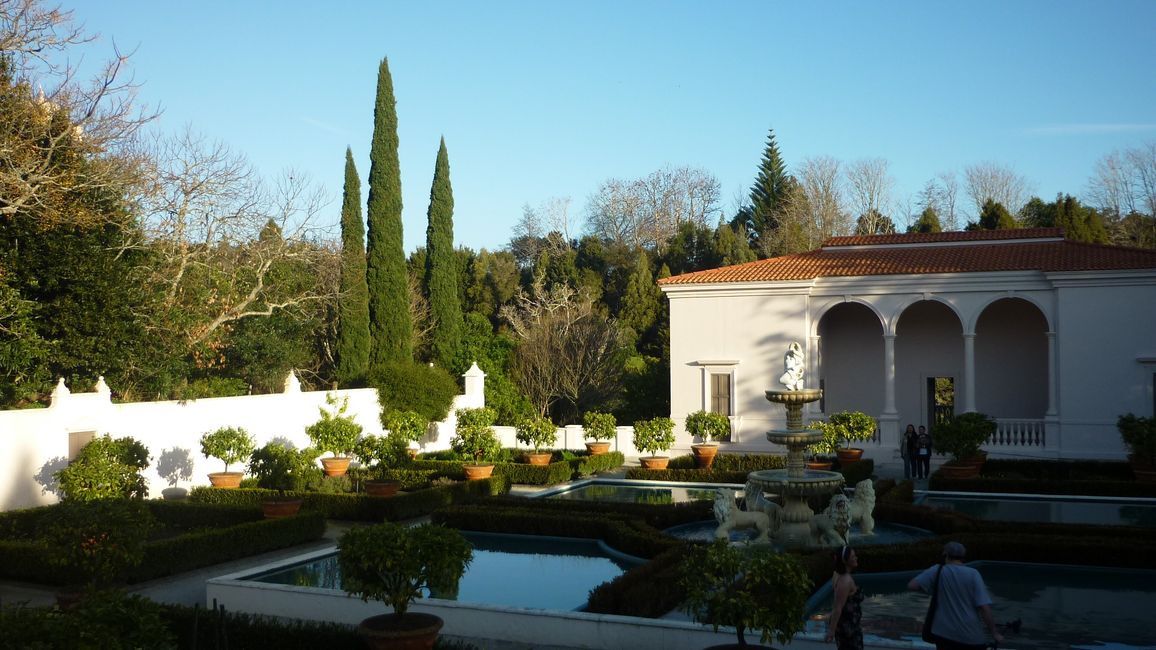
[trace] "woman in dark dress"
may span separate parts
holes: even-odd
[[[828,621],[828,629],[824,640],[836,643],[838,650],[863,650],[863,637],[861,625],[861,605],[864,598],[862,591],[858,588],[851,574],[858,565],[855,551],[848,546],[844,546],[835,553],[833,582],[834,600],[832,612]]]

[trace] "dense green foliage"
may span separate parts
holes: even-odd
[[[1109,237],[1102,215],[1096,210],[1084,205],[1075,197],[1065,194],[1058,194],[1054,202],[1046,203],[1034,196],[1024,207],[1022,212],[1024,225],[1028,227],[1062,227],[1066,239],[1093,243],[1108,243]]]
[[[344,189],[341,216],[341,232],[342,244],[339,312],[335,347],[336,379],[343,386],[359,386],[364,383],[368,367],[371,342],[369,328],[369,310],[365,242],[365,227],[362,219],[360,183],[351,150],[347,148],[346,155]]]
[[[114,439],[106,434],[89,442],[69,465],[55,474],[64,500],[81,502],[105,499],[145,499],[148,495],[148,487],[141,472],[149,466],[148,450],[143,444],[130,437]]]
[[[39,533],[39,537],[45,542],[48,563],[70,575],[74,583],[99,588],[107,587],[124,578],[130,569],[141,564],[145,557],[145,545],[155,522],[147,506],[140,500],[105,499],[86,502],[65,502],[58,505]]]
[[[921,233],[938,233],[942,231],[942,228],[939,217],[934,207],[928,206],[921,213],[918,219],[908,230],[908,232]]]
[[[999,230],[1016,229],[1018,225],[1014,217],[1010,214],[1005,206],[991,199],[987,199],[984,203],[981,209],[979,217],[978,224],[969,224],[969,229],[994,230]]]
[[[493,427],[497,414],[491,409],[485,407],[460,409],[456,411],[457,422],[454,436],[450,442],[452,448],[455,452],[478,462],[496,460],[501,450],[500,444]]]
[[[773,129],[770,129],[755,181],[750,190],[749,204],[743,207],[735,218],[734,225],[745,227],[753,247],[762,252],[764,256],[772,256],[780,252],[773,249],[776,231],[779,226],[779,213],[783,208],[782,204],[789,191],[788,187],[793,181],[786,171],[786,165],[778,148]]]
[[[424,282],[424,287],[429,303],[433,326],[429,342],[430,359],[445,369],[453,369],[460,353],[463,319],[458,283],[458,268],[453,239],[453,198],[447,149],[443,137],[438,150],[429,204]]]
[[[256,479],[259,487],[267,489],[284,490],[302,490],[312,481],[318,480],[322,472],[315,464],[321,451],[313,448],[298,450],[277,442],[270,442],[253,452],[250,457],[248,466],[249,474]]]
[[[674,422],[670,418],[661,416],[646,420],[641,420],[634,422],[633,444],[637,450],[655,455],[659,452],[669,450],[675,441],[673,430]]]
[[[1156,467],[1156,418],[1138,417],[1130,413],[1118,417],[1117,427],[1123,441],[1135,461]]]
[[[446,418],[454,397],[460,392],[457,383],[443,368],[408,361],[388,363],[370,373],[369,384],[378,390],[378,399],[383,413],[395,410],[407,410],[415,412],[428,421],[441,421]]]
[[[969,458],[978,454],[982,445],[990,439],[997,429],[997,424],[989,415],[975,412],[969,412],[954,415],[936,426],[932,432],[933,445],[936,453],[947,454],[954,460]]]
[[[387,59],[383,59],[379,65],[373,136],[370,151],[371,168],[369,174],[367,245],[367,282],[369,294],[369,324],[372,343],[369,365],[371,374],[378,372],[388,363],[412,361],[412,323],[409,308],[409,292],[403,243],[401,187],[396,103]]]
[[[584,438],[588,440],[601,441],[607,441],[613,439],[616,434],[616,419],[613,414],[593,411],[588,411],[583,415],[584,431]]]
[[[541,448],[553,445],[556,439],[558,428],[549,418],[535,418],[531,417],[524,420],[516,426],[516,438],[519,442],[531,446],[537,453]]]
[[[719,441],[725,439],[731,432],[731,426],[730,419],[723,414],[702,410],[689,413],[685,419],[685,428],[687,432],[702,439],[703,442]]]

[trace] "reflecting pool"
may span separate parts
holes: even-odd
[[[1037,497],[1021,495],[962,495],[938,493],[930,493],[917,503],[940,509],[953,510],[975,517],[991,521],[1046,522],[1056,523],[1136,526],[1156,528],[1156,500],[1140,499]]]
[[[462,531],[474,548],[473,559],[462,578],[456,594],[433,594],[437,597],[463,602],[516,607],[557,610],[577,610],[585,607],[590,589],[615,578],[643,561],[613,551],[593,540],[536,536],[504,535]],[[243,578],[250,581],[341,590],[341,577],[335,553]]]
[[[616,481],[600,479],[579,483],[555,490],[542,493],[539,498],[622,503],[645,503],[661,505],[694,501],[712,501],[719,487],[741,491],[744,486],[729,484],[668,483],[644,481]]]

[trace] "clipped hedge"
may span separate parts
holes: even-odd
[[[586,611],[593,613],[632,616],[647,618],[660,618],[681,604],[686,592],[678,584],[689,544],[680,544],[652,558],[650,562],[625,572],[613,580],[603,583],[591,590]]]
[[[955,491],[1133,497],[1156,497],[1156,483],[1144,483],[1135,480],[1127,463],[1098,461],[1065,461],[990,459],[985,463],[980,476],[973,479],[947,479],[937,470],[929,479],[929,488],[938,491]]]
[[[353,493],[285,492],[259,489],[223,489],[208,487],[194,488],[188,497],[192,502],[236,505],[257,506],[266,498],[281,495],[301,498],[303,511],[318,511],[326,518],[356,521],[397,521],[423,516],[439,508],[470,498],[508,493],[509,480],[501,475],[487,479],[460,482],[442,486],[434,486],[420,491],[400,493],[390,498],[375,497]]]
[[[605,454],[593,455],[582,453],[566,452],[563,456],[567,456],[571,467],[573,477],[583,477],[595,475],[600,472],[617,469],[625,464],[625,456],[621,452],[612,451]]]
[[[314,512],[281,519],[263,519],[260,511],[254,508],[222,508],[217,506],[175,505],[148,501],[149,507],[170,521],[198,522],[191,532],[150,541],[145,544],[145,558],[141,565],[129,571],[127,578],[131,583],[148,580],[320,539],[325,529],[324,517]],[[48,563],[48,551],[42,541],[28,539],[0,540],[0,578],[59,585],[75,582],[75,575],[69,568]],[[214,523],[214,509],[219,517]]]
[[[599,456],[577,455],[570,452],[562,452],[563,460],[557,460],[546,466],[535,466],[518,462],[495,462],[494,476],[505,476],[512,484],[537,485],[553,485],[571,480],[573,477],[594,474],[598,472],[619,467],[626,461],[621,452],[613,452]],[[445,460],[421,458],[414,460],[411,464],[413,468],[464,481],[463,460]],[[513,450],[505,449],[506,456],[515,456]]]

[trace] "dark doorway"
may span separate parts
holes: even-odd
[[[954,377],[927,377],[927,414],[928,420],[927,425],[929,430],[934,430],[936,425],[948,419],[954,415]]]

